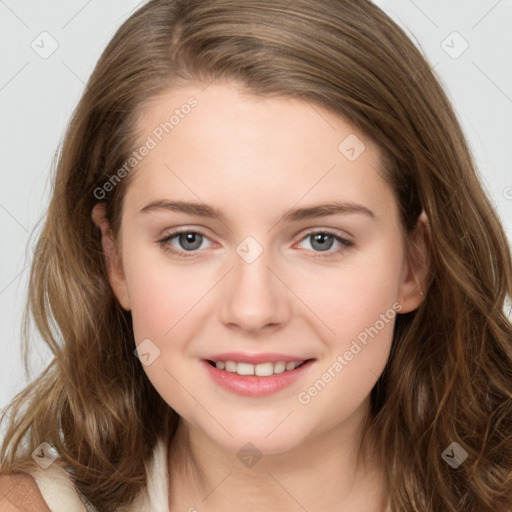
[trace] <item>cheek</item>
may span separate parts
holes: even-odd
[[[198,327],[195,316],[201,308],[200,298],[208,291],[208,281],[204,275],[202,280],[198,273],[179,265],[169,263],[163,258],[135,250],[124,261],[124,267],[130,298],[135,345],[139,345],[147,339],[151,340],[150,348],[151,358],[148,364],[143,365],[143,369],[157,391],[179,414],[187,414],[190,403],[190,396],[184,392],[182,386],[186,384],[186,389],[195,396],[200,397],[202,392],[189,382],[188,370],[183,363],[183,356],[186,352],[187,344],[197,331]]]
[[[142,274],[132,274],[129,288],[132,317],[135,339],[138,343],[143,338],[159,339],[163,338],[166,332],[171,329],[176,321],[172,312],[179,310],[180,297],[183,301],[183,291],[176,293],[176,288],[180,284],[175,282],[171,283],[164,275],[159,275],[153,271],[149,271]]]
[[[324,337],[324,354],[318,367],[301,389],[296,398],[298,409],[301,413],[298,417],[316,417],[323,418],[321,429],[328,430],[346,419],[369,398],[370,393],[385,367],[390,353],[396,316],[401,308],[396,302],[396,286],[392,280],[383,278],[381,273],[374,276],[369,273],[362,275],[339,276],[339,280],[332,280],[324,295],[316,297],[316,306],[323,323],[335,332]]]
[[[301,278],[294,281],[294,289],[307,305],[330,329],[332,335],[337,339],[352,338],[365,329],[370,327],[393,306],[398,297],[402,278],[403,258],[399,238],[388,237],[375,242],[360,252],[355,251],[347,253],[347,257],[335,266],[318,266],[308,274],[301,274]]]
[[[316,407],[328,407],[339,398],[344,397],[338,413],[342,416],[355,407],[371,390],[386,365],[391,347],[394,324],[401,307],[396,301],[400,285],[402,266],[402,253],[399,242],[376,244],[364,254],[348,257],[335,272],[327,266],[316,272],[314,281],[304,278],[302,290],[297,286],[298,296],[307,297],[307,304],[327,329],[323,327],[325,357],[307,388],[302,390],[305,394],[299,402],[304,405],[314,401]],[[319,283],[315,286],[310,286],[311,282]]]
[[[194,271],[191,266],[185,266],[167,260],[164,253],[159,254],[153,249],[139,249],[127,246],[123,263],[130,301],[135,338],[137,342],[144,338],[164,339],[166,334],[186,315],[193,305],[197,303],[207,290],[208,282],[207,276],[201,276],[201,272]]]

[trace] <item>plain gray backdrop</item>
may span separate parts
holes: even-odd
[[[3,49],[0,70],[0,144],[1,153],[0,220],[1,237],[0,274],[0,410],[27,383],[21,357],[21,319],[25,300],[34,236],[28,237],[44,213],[49,197],[51,164],[72,112],[84,89],[84,85],[102,51],[117,29],[142,2],[135,0],[0,0],[0,44]],[[468,139],[486,189],[512,241],[512,30],[512,0],[376,0],[377,4],[402,26],[432,63],[454,105]],[[34,332],[32,346],[32,378],[49,362],[50,352]]]

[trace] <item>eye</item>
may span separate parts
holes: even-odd
[[[301,241],[311,240],[310,244],[316,254],[313,256],[320,258],[330,258],[338,256],[344,252],[348,247],[352,247],[355,243],[329,231],[320,230],[316,231],[311,231],[304,236]],[[339,244],[337,249],[331,251],[331,249],[335,243]]]
[[[168,253],[184,257],[190,257],[194,256],[198,249],[203,245],[203,241],[208,238],[206,234],[200,231],[194,230],[184,230],[182,231],[176,231],[167,235],[162,239],[158,241],[163,250]],[[181,248],[176,249],[174,245],[170,242],[175,239]]]

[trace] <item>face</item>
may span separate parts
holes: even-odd
[[[369,394],[388,360],[396,315],[415,309],[421,300],[416,271],[409,265],[397,205],[392,191],[382,178],[379,148],[343,119],[317,106],[295,99],[254,97],[227,83],[203,88],[192,85],[163,94],[144,111],[138,127],[142,143],[150,148],[137,166],[126,192],[121,225],[120,253],[111,255],[110,280],[120,303],[132,312],[135,343],[140,345],[144,370],[160,395],[193,428],[222,447],[235,451],[250,441],[265,453],[281,453],[359,418],[369,407]],[[284,363],[304,362],[303,366],[283,372]],[[175,111],[172,128],[164,124]],[[222,360],[217,370],[208,362]],[[337,211],[318,205],[338,205]],[[248,371],[264,375],[238,375]]]

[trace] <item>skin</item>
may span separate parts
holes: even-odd
[[[364,329],[371,326],[397,302],[402,313],[416,309],[423,299],[420,287],[427,271],[422,258],[408,259],[395,196],[382,177],[379,148],[342,118],[299,99],[256,97],[244,92],[236,84],[227,82],[208,86],[193,84],[161,94],[143,112],[138,127],[142,141],[192,95],[199,103],[140,163],[126,192],[118,247],[111,236],[101,203],[94,208],[93,219],[101,229],[112,288],[123,307],[132,312],[136,345],[148,338],[160,349],[160,355],[144,369],[158,392],[182,418],[170,452],[170,510],[224,510],[313,511],[322,510],[383,512],[388,497],[381,466],[372,457],[366,465],[356,465],[357,448],[363,421],[368,412],[370,392],[384,368],[390,352],[394,320],[387,322],[374,338],[307,404],[300,403],[297,397],[325,373]],[[317,359],[299,380],[276,394],[260,398],[238,396],[215,385],[203,367],[200,359],[223,351],[280,352]],[[376,218],[359,213],[339,214],[292,222],[279,222],[286,210],[332,201],[351,201],[369,208]],[[225,222],[169,211],[138,212],[155,199],[198,201],[217,207],[225,217]],[[191,258],[166,253],[157,241],[178,228],[201,229],[207,236]],[[264,250],[254,262],[248,264],[235,249],[250,234]],[[337,147],[351,133],[365,143],[365,150],[352,162]],[[353,242],[350,248],[328,238],[323,252],[308,231],[328,230]],[[423,214],[410,239],[421,255],[426,253],[427,222]],[[264,457],[249,468],[236,455],[250,441]],[[166,244],[185,254],[187,246],[176,237]],[[328,251],[333,258],[319,258]]]
[[[29,510],[32,512],[51,512],[44,500],[37,484],[33,477],[28,474],[21,473],[19,474],[8,474],[0,477],[0,510],[3,512],[21,512]]]

